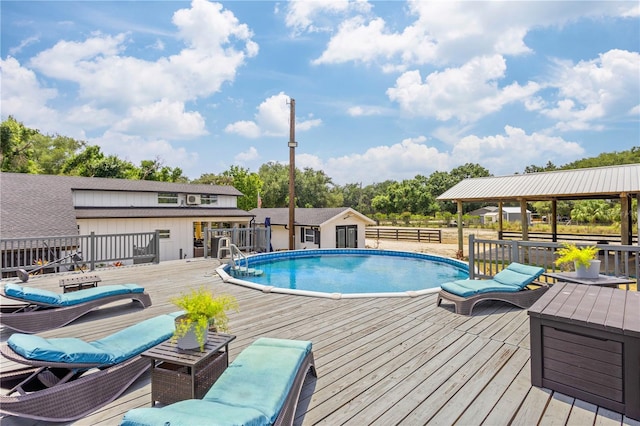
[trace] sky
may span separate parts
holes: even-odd
[[[1,1],[0,109],[3,121],[9,116],[45,134],[73,137],[138,165],[141,160],[159,160],[164,166],[179,167],[192,180],[206,173],[220,174],[235,165],[256,172],[267,162],[289,163],[291,98],[295,100],[295,166],[323,171],[338,186],[356,182],[365,185],[448,171],[467,163],[480,164],[495,176],[522,173],[527,166],[562,165],[605,152],[624,151],[640,145],[640,1],[368,1],[364,0],[302,1]]]

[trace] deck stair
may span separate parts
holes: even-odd
[[[230,262],[229,260],[231,275],[235,277],[244,276],[259,276],[263,274],[263,270],[258,269],[249,267],[248,259],[242,251],[238,247],[233,244],[229,244],[230,258]]]

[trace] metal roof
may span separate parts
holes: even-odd
[[[490,200],[509,201],[524,199],[531,201],[558,199],[618,198],[623,194],[636,195],[640,194],[640,164],[628,164],[626,165],[565,170],[496,177],[472,178],[463,180],[439,196],[437,200],[476,201],[486,201]]]

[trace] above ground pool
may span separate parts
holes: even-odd
[[[416,296],[439,291],[441,283],[468,278],[468,264],[457,260],[428,254],[397,251],[366,249],[318,249],[275,252],[250,256],[243,260],[235,262],[235,268],[230,264],[220,266],[217,271],[224,281],[262,290],[262,291],[336,298],[361,297],[383,297]]]

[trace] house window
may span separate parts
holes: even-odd
[[[170,230],[168,229],[161,229],[159,230],[158,231],[160,240],[161,239],[166,239],[170,238]]]
[[[178,204],[178,194],[176,193],[158,193],[158,203],[161,204]]]
[[[315,241],[315,230],[311,228],[306,228],[305,231],[305,242],[309,242],[314,243]]]
[[[204,205],[216,205],[218,200],[218,196],[216,195],[202,195],[201,198],[201,204]]]

